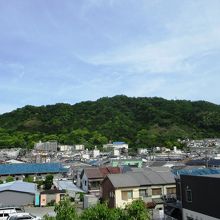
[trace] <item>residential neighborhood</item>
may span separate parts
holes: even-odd
[[[120,149],[117,155],[114,155],[114,148],[108,148],[104,145],[102,150],[95,149],[90,151],[83,146],[78,147],[70,146],[60,147],[59,143],[54,141],[45,143],[41,142],[31,151],[22,156],[19,152],[19,149],[15,149],[16,155],[12,149],[10,155],[1,154],[0,177],[2,184],[0,184],[0,206],[34,207],[38,207],[43,210],[48,207],[53,207],[61,201],[67,196],[76,204],[79,209],[83,209],[91,207],[98,203],[107,202],[108,208],[120,208],[124,209],[127,205],[137,200],[143,200],[149,210],[152,214],[152,219],[188,219],[189,216],[211,216],[216,212],[210,212],[204,213],[204,209],[200,203],[201,199],[190,201],[190,192],[193,191],[192,195],[198,198],[202,189],[202,184],[209,184],[202,181],[209,181],[213,190],[218,186],[214,184],[214,180],[218,181],[220,171],[218,168],[219,160],[213,152],[219,148],[217,144],[210,146],[210,152],[207,160],[207,152],[203,153],[202,147],[206,148],[206,145],[199,145],[196,156],[195,146],[190,142],[187,152],[179,150],[167,151],[167,149],[159,149],[153,154],[148,151],[140,151],[136,156],[131,156],[126,152]],[[219,141],[210,139],[203,143],[209,142],[214,143]],[[184,186],[186,189],[188,198],[185,197]],[[36,163],[36,158],[40,159],[41,163]],[[207,194],[207,199],[211,198],[211,194]],[[201,189],[196,186],[199,181]],[[90,157],[84,158],[85,153]],[[218,212],[214,215],[218,218]],[[94,155],[94,150],[97,151]]]

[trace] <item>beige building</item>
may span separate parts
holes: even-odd
[[[163,209],[163,196],[171,197],[175,195],[176,191],[175,179],[172,174],[169,170],[157,171],[150,169],[140,169],[140,171],[126,172],[128,173],[113,175],[115,174],[108,175],[104,180],[102,184],[102,196],[104,200],[108,201],[109,207],[119,207],[123,208],[134,200],[141,199],[145,201],[146,205],[150,205],[154,204],[156,209]]]
[[[41,192],[40,197],[40,205],[43,207],[48,205],[49,204],[58,204],[62,198],[66,194],[65,190],[59,190],[55,189],[53,190],[48,190]]]

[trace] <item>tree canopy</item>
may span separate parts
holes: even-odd
[[[108,207],[106,203],[98,204],[87,209],[83,210],[83,212],[79,213],[77,213],[75,206],[71,203],[68,197],[66,197],[61,201],[60,201],[58,205],[55,206],[56,217],[50,217],[47,215],[43,218],[46,220],[148,220],[150,219],[149,210],[147,209],[145,204],[143,200],[136,200],[126,206],[125,209],[117,208],[108,208]]]
[[[99,146],[110,141],[126,141],[132,148],[158,146],[167,146],[178,145],[177,140],[186,138],[193,139],[209,138],[220,137],[220,106],[204,101],[199,101],[195,102],[183,100],[167,100],[160,98],[130,98],[122,95],[110,98],[106,97],[93,101],[82,102],[74,105],[58,103],[59,104],[36,107],[34,106],[26,106],[5,114],[0,115],[0,147],[17,147],[32,148],[37,141],[41,141],[56,140],[63,144],[83,144],[88,148]]]

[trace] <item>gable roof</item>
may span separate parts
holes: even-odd
[[[133,187],[147,186],[154,185],[158,185],[175,184],[175,182],[174,175],[169,171],[158,172],[153,170],[143,170],[134,172],[129,172],[122,174],[111,174],[106,177],[111,181],[112,185],[116,188]]]
[[[58,180],[56,181],[55,179],[54,183],[59,190],[64,190],[78,192],[84,192],[84,191],[77,187],[73,182],[74,181],[68,180]]]
[[[99,169],[103,176],[104,177],[109,174],[117,174],[121,172],[120,168],[118,167],[100,167]]]
[[[103,176],[99,169],[100,168],[94,167],[90,167],[92,168],[85,168],[84,171],[85,175],[89,178],[87,179],[95,179],[99,178],[97,179],[101,178],[99,179],[103,178]]]
[[[85,167],[84,172],[88,178],[89,179],[102,179],[109,174],[117,174],[121,172],[119,167],[88,167],[90,168],[86,168]]]
[[[21,181],[14,181],[12,182],[7,183],[3,184],[0,184],[0,192],[7,191],[11,191],[24,192],[34,194],[38,193],[37,192],[37,185],[33,183],[29,183]]]

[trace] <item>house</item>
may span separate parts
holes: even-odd
[[[122,149],[128,149],[128,144],[127,144],[124,142],[112,142],[114,143],[104,144],[103,147],[105,149],[109,148]]]
[[[154,203],[157,209],[163,209],[163,201],[161,198],[164,196],[173,196],[176,192],[176,188],[174,176],[172,174],[169,170],[159,171],[154,170],[150,169],[145,169],[138,171],[133,171],[115,175],[116,174],[111,174],[106,176],[102,183],[102,199],[108,202],[109,207],[119,207],[123,208],[134,200],[139,199],[143,199],[147,205]]]
[[[91,167],[83,169],[81,174],[80,177],[81,186],[82,190],[88,193],[95,195],[99,197],[100,195],[101,183],[104,179],[106,175],[111,174],[117,174],[121,172],[119,167]]]
[[[46,190],[41,192],[40,195],[40,206],[47,206],[48,204],[55,205],[53,204],[58,204],[62,199],[63,196],[65,196],[66,192],[65,190],[49,189],[51,190]]]
[[[218,205],[214,199],[220,195],[219,183],[220,185],[220,169],[195,168],[193,169],[186,169],[174,170],[173,173],[175,174],[176,184],[176,200],[166,200],[164,205],[164,209],[166,218],[170,219],[170,218],[179,220],[205,219],[220,219],[220,211],[218,211]]]
[[[73,182],[74,181],[68,180],[56,180],[58,181],[54,181],[54,185],[55,185],[57,189],[61,190],[65,190],[68,195],[73,198],[76,198],[76,194],[84,193],[84,191],[77,187]]]
[[[82,151],[86,148],[85,147],[84,145],[78,145],[80,144],[76,145],[75,146],[75,150],[78,151]]]
[[[58,144],[57,141],[52,141],[44,142],[38,141],[40,142],[36,143],[34,149],[35,147],[35,150],[42,152],[57,152],[58,148]]]
[[[219,204],[216,199],[220,196],[220,187],[219,189],[220,181],[220,174],[211,174],[213,175],[201,176],[197,176],[183,175],[180,177],[181,185],[182,208],[182,219],[185,220],[204,219],[215,220],[220,219],[220,213]]]
[[[33,183],[29,183],[20,181],[15,181],[13,182],[6,183],[4,184],[0,184],[0,205],[3,206],[17,206],[34,205],[35,203],[35,198],[37,195],[37,185]]]

